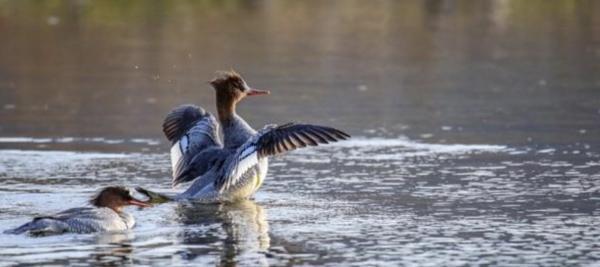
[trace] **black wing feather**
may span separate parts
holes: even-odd
[[[193,105],[181,105],[170,112],[166,117],[163,123],[163,131],[168,140],[174,143],[178,141],[196,122],[208,114],[201,108],[197,106]]]
[[[279,154],[288,151],[308,146],[315,146],[322,144],[344,140],[351,136],[341,131],[330,127],[306,124],[297,124],[289,123],[271,129],[262,134],[257,143],[258,157],[264,157]]]

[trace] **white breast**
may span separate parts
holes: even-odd
[[[254,193],[261,187],[264,180],[267,174],[268,168],[268,158],[265,157],[259,161],[258,168],[258,173],[256,179],[257,179],[253,193]]]

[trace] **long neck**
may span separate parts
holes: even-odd
[[[237,102],[232,96],[221,94],[217,94],[217,110],[220,123],[222,127],[223,139],[225,147],[230,148],[239,146],[246,142],[255,132],[245,121],[245,120],[236,114],[236,106]]]
[[[236,104],[235,100],[231,96],[221,93],[217,93],[216,99],[218,116],[221,123],[222,124],[226,123],[230,121],[231,121],[236,113]]]

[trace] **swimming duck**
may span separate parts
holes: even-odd
[[[129,190],[123,187],[114,186],[104,188],[94,197],[90,201],[91,207],[82,207],[69,209],[52,215],[47,216],[35,217],[32,221],[10,230],[5,231],[6,234],[21,234],[27,232],[33,235],[46,235],[68,233],[110,232],[127,230],[134,226],[135,221],[132,215],[123,211],[123,207],[129,205],[134,205],[142,207],[151,207],[149,203],[137,199],[132,196]]]
[[[250,198],[260,188],[267,173],[268,165],[268,157],[288,151],[308,146],[315,146],[350,138],[348,134],[330,127],[307,124],[288,123],[281,125],[268,125],[256,132],[236,111],[237,104],[247,96],[268,95],[269,91],[251,88],[238,73],[233,71],[223,72],[209,83],[215,89],[218,117],[218,121],[213,115],[194,105],[182,105],[172,110],[166,117],[163,124],[163,131],[168,140],[172,142],[171,152],[172,182],[173,186],[186,182],[193,181],[192,185],[184,192],[174,197],[176,199],[192,199],[210,202],[227,202]]]

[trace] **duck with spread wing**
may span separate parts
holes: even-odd
[[[209,82],[215,90],[218,119],[201,108],[193,105],[183,105],[175,108],[166,117],[163,124],[163,132],[172,144],[171,150],[172,180],[173,186],[186,182],[192,182],[191,186],[184,192],[174,197],[175,200],[191,199],[209,202],[229,202],[251,198],[261,186],[267,173],[268,165],[268,157],[303,147],[330,143],[350,138],[348,134],[330,127],[307,124],[288,123],[281,125],[268,125],[257,132],[241,117],[236,112],[236,105],[247,96],[267,95],[270,91],[254,89],[248,86],[241,76],[233,71],[220,72],[220,76]],[[140,192],[149,194],[153,193],[140,188]]]

